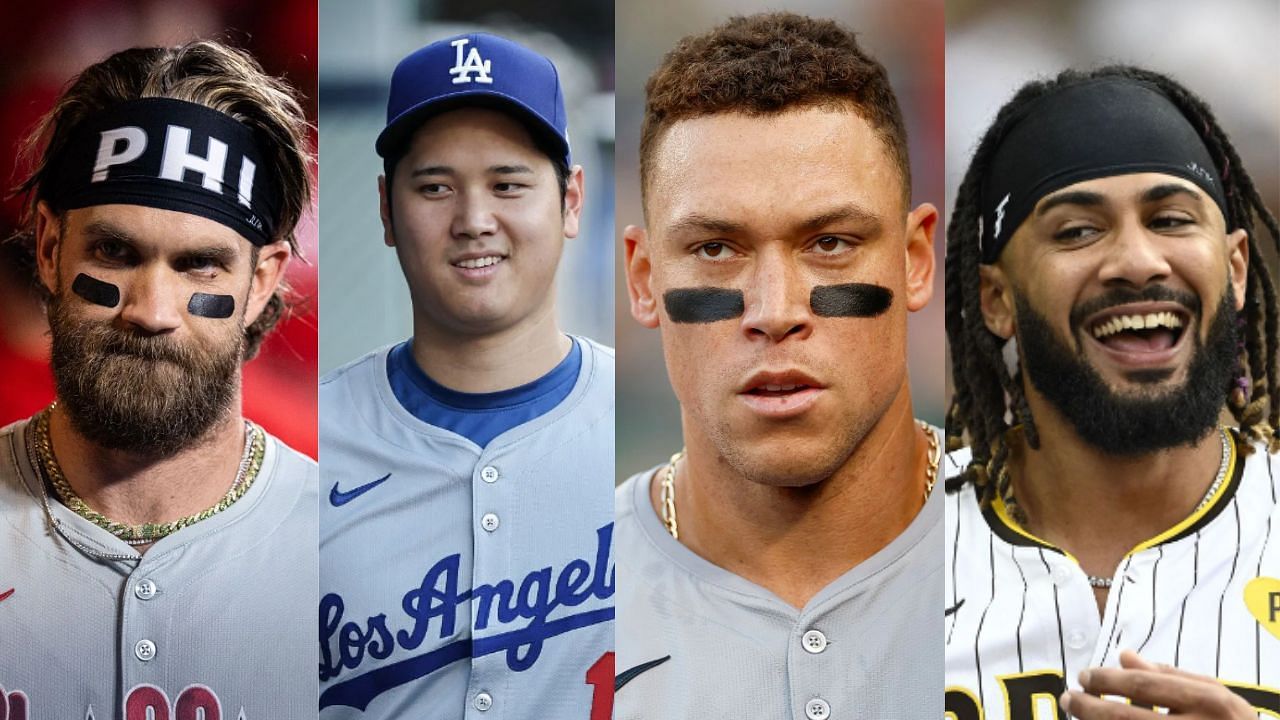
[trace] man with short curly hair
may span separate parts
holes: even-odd
[[[632,317],[647,327],[660,328],[667,368],[681,408],[685,451],[620,485],[616,498],[619,565],[617,718],[710,717],[941,717],[940,619],[932,602],[941,599],[941,505],[932,492],[941,432],[914,419],[906,366],[906,319],[932,295],[934,207],[910,207],[910,180],[904,124],[884,68],[859,47],[852,32],[836,23],[783,12],[737,18],[677,45],[650,80],[640,148],[646,228],[628,227],[624,237]]]
[[[248,53],[212,41],[198,41],[171,48],[137,48],[117,53],[79,73],[39,124],[28,146],[35,168],[18,190],[27,200],[27,225],[15,240],[30,253],[47,300],[57,401],[33,417],[0,430],[0,610],[4,613],[4,652],[0,654],[0,718],[109,717],[314,718],[314,608],[317,578],[316,465],[241,415],[241,373],[285,308],[280,283],[295,246],[294,227],[311,201],[306,120],[290,86],[268,75]]]

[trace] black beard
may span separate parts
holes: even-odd
[[[165,457],[197,443],[230,409],[235,393],[243,348],[243,331],[224,346],[208,348],[182,345],[166,337],[124,333],[105,323],[88,321],[76,317],[59,295],[49,302],[48,314],[52,338],[52,367],[60,405],[66,409],[74,430],[97,445],[148,457]]]
[[[1120,394],[1112,390],[1085,357],[1078,340],[1074,351],[1057,336],[1046,319],[1031,308],[1019,294],[1015,294],[1017,335],[1023,367],[1033,387],[1060,411],[1081,438],[1104,453],[1117,456],[1136,456],[1184,445],[1191,446],[1209,434],[1217,425],[1237,370],[1237,316],[1232,289],[1229,284],[1203,342],[1197,333],[1188,339],[1195,343],[1185,382],[1179,387]],[[1115,290],[1072,313],[1072,326],[1078,332],[1087,332],[1078,320],[1105,307],[1143,300],[1178,300],[1200,318],[1198,298],[1157,286],[1141,291]],[[1167,372],[1139,373],[1129,379],[1142,383],[1154,383],[1167,378]]]

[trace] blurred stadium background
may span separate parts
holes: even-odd
[[[859,33],[859,42],[887,68],[907,124],[913,177],[913,203],[931,202],[940,209],[943,196],[943,9],[941,0],[905,0],[850,3],[846,0],[811,0],[780,3],[763,0],[657,0],[617,4],[617,62],[619,70],[617,110],[618,155],[617,186],[619,199],[614,241],[620,246],[623,227],[630,224],[643,225],[639,186],[638,151],[645,82],[667,52],[685,35],[703,32],[733,15],[784,9],[840,21]],[[679,410],[666,375],[658,331],[644,329],[631,318],[621,261],[616,265],[617,357],[617,480],[667,460],[682,444]],[[909,320],[909,361],[916,415],[940,425],[944,417],[943,362],[942,231],[939,227],[935,248],[938,264],[933,302]]]
[[[386,100],[392,70],[403,57],[426,44],[460,32],[483,30],[509,37],[551,58],[560,72],[565,94],[574,162],[585,167],[586,193],[583,227],[578,237],[567,242],[558,277],[558,311],[563,329],[613,346],[612,290],[613,286],[613,3],[590,0],[553,0],[524,4],[487,0],[370,0],[366,2],[320,0],[320,153],[324,161],[319,192],[322,211],[320,373],[324,373],[375,348],[407,338],[412,333],[410,297],[393,250],[385,246],[378,211],[377,178],[383,167],[373,142],[385,124]]]
[[[270,74],[285,76],[298,91],[311,122],[315,120],[316,5],[313,0],[285,0],[264,4],[248,0],[44,0],[28,3],[0,3],[0,46],[5,60],[0,68],[0,158],[0,180],[6,197],[28,168],[15,167],[19,142],[52,106],[61,89],[81,70],[117,51],[136,46],[170,45],[198,38],[214,38],[245,49],[256,56]],[[304,217],[298,232],[306,262],[293,261],[287,273],[296,305],[292,316],[280,324],[245,372],[245,413],[291,446],[316,457],[316,220],[314,211]],[[16,248],[0,244],[0,426],[30,415],[54,399],[53,381],[48,366],[49,339],[44,312],[33,289],[33,269],[23,266]],[[0,238],[8,238],[17,227],[21,208],[17,199],[0,200]]]

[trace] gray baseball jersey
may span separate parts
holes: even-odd
[[[611,714],[613,671],[614,568],[612,560],[614,443],[614,363],[612,350],[581,338],[582,360],[579,375],[569,395],[549,412],[500,434],[482,449],[462,436],[420,421],[397,402],[387,377],[387,347],[326,375],[320,389],[320,437],[323,487],[329,491],[321,506],[320,718],[350,718],[607,720]]]
[[[1280,717],[1280,488],[1280,460],[1260,447],[1246,459],[1232,445],[1227,478],[1208,504],[1166,532],[1139,545],[1120,562],[1101,618],[1086,574],[1072,556],[1028,533],[1012,520],[1001,501],[984,512],[970,483],[946,495],[946,714],[955,720],[1030,720],[1063,717],[1056,700],[1067,686],[1079,690],[1078,673],[1089,666],[1118,666],[1119,651],[1130,648],[1151,661],[1218,678],[1269,717]],[[957,476],[970,461],[967,449],[947,455],[946,474]]]
[[[698,718],[767,718],[771,720],[915,720],[942,716],[942,620],[934,603],[942,600],[942,493],[940,487],[906,529],[890,544],[831,583],[799,611],[766,590],[705,560],[671,537],[649,500],[650,484],[658,468],[631,477],[617,489],[618,562],[623,569],[619,579],[616,720],[680,720]]]
[[[269,436],[260,474],[246,494],[224,511],[157,541],[141,556],[127,544],[66,508],[47,493],[27,447],[27,420],[0,430],[0,655],[0,718],[7,720],[195,720],[275,720],[314,717],[314,627],[311,613],[317,588],[316,464]]]

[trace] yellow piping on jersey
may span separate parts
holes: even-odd
[[[1035,536],[1020,526],[1011,516],[1001,496],[997,494],[992,503],[992,508],[999,519],[1004,524],[1011,530],[1037,544],[1051,548],[1067,557],[1079,566],[1079,561],[1069,553],[1055,545]]]
[[[1213,495],[1201,507],[1175,526],[1156,536],[1138,545],[1124,557],[1128,557],[1140,551],[1157,545],[1175,536],[1183,530],[1195,523],[1214,508],[1227,491],[1236,470],[1236,464],[1238,460],[1237,443],[1235,435],[1225,428],[1221,430],[1226,433],[1230,439],[1229,448],[1229,460],[1223,480]]]
[[[1167,530],[1152,538],[1137,545],[1123,557],[1127,558],[1141,551],[1155,546],[1175,536],[1197,522],[1213,509],[1226,492],[1236,471],[1238,457],[1236,436],[1227,429],[1230,438],[1228,463],[1224,480],[1204,505],[1183,520]],[[1038,544],[1052,548],[1079,564],[1078,560],[1069,553],[1055,545],[1035,536],[1020,526],[1012,517],[1001,496],[997,494],[992,503],[992,508],[999,519],[1012,531]]]

